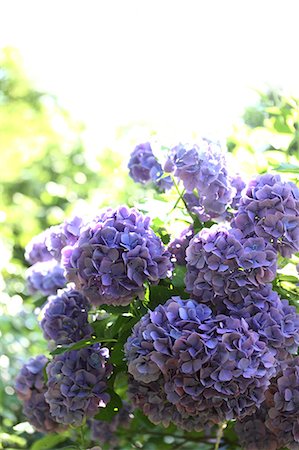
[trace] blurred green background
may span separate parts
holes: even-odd
[[[14,378],[22,365],[30,356],[48,351],[37,322],[37,316],[44,300],[27,295],[24,283],[24,275],[27,265],[24,259],[24,247],[32,237],[47,227],[58,223],[75,211],[90,213],[103,206],[124,203],[143,206],[146,211],[157,200],[154,192],[137,186],[129,179],[126,168],[127,159],[132,148],[124,148],[122,152],[108,148],[98,154],[85,153],[82,136],[85,126],[74,121],[52,94],[37,91],[24,72],[19,54],[14,48],[7,48],[0,53],[0,154],[1,168],[0,201],[0,250],[1,254],[0,299],[0,448],[27,449],[42,436],[34,431],[22,415],[21,406],[14,394]],[[275,171],[281,172],[290,180],[298,182],[299,164],[299,100],[285,95],[277,89],[270,89],[264,92],[258,92],[259,102],[248,107],[241,118],[237,120],[233,132],[227,139],[227,145],[231,155],[230,164],[247,178],[258,172]],[[118,128],[117,133],[119,138],[130,134],[135,124],[131,127]],[[165,442],[165,448],[171,448],[171,442]],[[164,448],[160,438],[159,449]]]

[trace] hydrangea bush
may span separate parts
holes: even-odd
[[[43,432],[62,432],[66,442],[75,440],[78,448],[120,448],[125,439],[124,428],[134,441],[141,434],[163,438],[164,428],[183,446],[188,442],[205,443],[205,448],[244,448],[248,450],[299,448],[299,364],[297,355],[299,344],[299,316],[293,303],[298,279],[287,271],[296,268],[299,245],[299,191],[295,183],[270,173],[256,176],[246,184],[241,174],[230,173],[226,153],[218,143],[203,139],[195,144],[180,144],[169,149],[164,161],[154,154],[150,143],[140,144],[134,149],[128,162],[129,174],[134,181],[156,191],[170,217],[162,227],[137,207],[121,206],[99,210],[91,218],[75,216],[41,233],[27,245],[25,257],[30,265],[27,272],[28,291],[36,296],[48,297],[41,312],[40,325],[51,352],[46,356],[39,356],[25,364],[16,380],[16,393],[24,405],[24,414],[36,430]],[[179,222],[182,231],[173,232]]]

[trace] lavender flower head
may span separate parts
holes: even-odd
[[[194,232],[193,227],[188,227],[182,231],[179,237],[174,239],[168,246],[168,250],[171,254],[171,258],[172,262],[174,262],[179,265],[185,265],[186,263],[185,256],[186,258],[186,249],[189,245],[190,241],[194,235]]]
[[[143,184],[147,184],[151,182],[158,187],[160,191],[165,191],[171,188],[173,183],[170,176],[163,177],[164,173],[161,165],[156,158],[153,153],[150,143],[148,142],[141,144],[137,145],[134,150],[131,154],[130,159],[128,166],[129,170],[129,174],[134,181]]]
[[[68,245],[74,245],[78,238],[79,237],[81,228],[84,226],[84,222],[82,218],[77,216],[75,216],[70,219],[65,220],[62,224],[50,227],[47,234],[46,243],[48,249],[53,258],[60,262],[61,258],[61,252],[64,247]]]
[[[131,420],[133,418],[131,406],[127,403],[124,403],[121,409],[115,414],[110,422],[93,419],[91,419],[91,439],[94,441],[99,441],[100,444],[109,443],[109,448],[112,449],[118,446],[119,442],[117,434],[117,430],[120,428],[128,428]]]
[[[231,207],[236,210],[238,209],[242,195],[244,188],[245,190],[246,184],[243,178],[240,174],[238,174],[231,178],[231,185],[235,190],[235,195],[233,196],[233,200],[231,204]]]
[[[88,300],[79,292],[72,289],[59,291],[57,295],[49,297],[48,301],[42,311],[43,317],[40,324],[43,331],[44,337],[48,340],[53,340],[56,344],[67,345],[78,341],[90,337],[92,333],[92,328],[88,321],[88,311],[90,307]]]
[[[61,427],[53,418],[50,414],[49,405],[46,403],[44,395],[46,391],[46,386],[44,380],[44,376],[43,372],[45,367],[48,362],[47,358],[43,355],[38,356],[30,359],[22,368],[16,379],[15,386],[15,390],[19,399],[23,402],[23,411],[29,421],[36,430],[46,433],[58,431]]]
[[[25,258],[30,264],[34,264],[38,262],[48,261],[53,258],[47,247],[46,242],[47,237],[48,233],[48,230],[46,230],[39,234],[32,239],[27,245],[25,249]]]
[[[266,242],[263,238],[258,237],[254,237],[246,239],[239,230],[228,229],[222,226],[214,225],[210,228],[201,230],[191,241],[186,251],[187,271],[185,282],[186,282],[186,290],[195,296],[202,298],[210,294],[222,296],[230,296],[243,288],[254,289],[271,281],[275,278],[277,257],[275,252],[271,245]]]
[[[267,396],[268,414],[265,422],[268,429],[283,441],[284,445],[292,449],[299,449],[299,358],[297,357],[289,360],[282,364],[282,368],[280,373],[276,379],[272,384]]]
[[[291,255],[299,250],[299,190],[296,185],[290,182],[284,182],[279,175],[264,174],[260,175],[250,182],[245,192],[240,201],[240,206],[238,211],[232,224],[233,227],[241,229],[245,236],[251,236],[256,235],[263,238],[269,242],[285,257],[291,257]]]
[[[163,305],[159,305],[154,311],[147,314],[134,326],[133,333],[125,345],[125,352],[128,363],[128,370],[136,382],[147,384],[161,381],[168,402],[174,405],[179,413],[184,417],[196,416],[204,423],[211,422],[215,423],[236,418],[241,418],[255,411],[263,402],[270,378],[275,374],[273,355],[259,338],[258,334],[250,329],[244,319],[234,319],[224,315],[214,316],[210,308],[193,300],[182,300],[178,297],[173,297]]]
[[[107,387],[107,380],[111,373],[112,367],[107,361],[109,357],[109,352],[107,348],[103,348],[98,344],[78,350],[74,350],[68,351],[53,358],[46,368],[48,377],[48,389],[45,395],[45,399],[49,405],[51,414],[57,422],[68,425],[80,426],[85,418],[93,417],[98,411],[99,407],[105,407],[110,398],[106,391]]]
[[[33,294],[38,292],[45,296],[54,295],[58,289],[65,287],[66,283],[66,280],[64,276],[64,269],[54,260],[50,260],[48,261],[40,262],[36,263],[27,269],[26,273],[27,285],[29,293]]]
[[[235,427],[235,431],[239,439],[240,444],[244,450],[278,450],[285,446],[285,441],[282,440],[267,428],[265,422],[268,412],[265,402],[253,415],[247,416],[241,421],[237,421]]]
[[[74,281],[78,290],[83,292],[86,297],[95,305],[103,304],[126,305],[137,296],[144,296],[144,282],[156,283],[167,276],[172,266],[169,253],[165,249],[160,239],[149,226],[150,219],[144,216],[137,210],[122,206],[113,210],[108,209],[95,220],[85,227],[78,240],[72,247],[65,247],[62,252],[66,275],[69,281]]]
[[[210,141],[203,139],[199,145],[188,146],[180,144],[171,150],[169,158],[165,165],[165,170],[170,172],[174,171],[175,176],[182,181],[187,192],[186,203],[193,203],[194,212],[200,216],[205,214],[211,218],[221,216],[231,202],[234,192],[230,184],[230,178],[227,171],[225,154],[219,145]]]

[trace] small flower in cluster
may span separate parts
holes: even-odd
[[[47,237],[48,233],[48,229],[33,238],[27,245],[25,249],[25,258],[31,265],[40,262],[51,260],[52,256],[47,247],[46,242]]]
[[[219,145],[210,141],[203,139],[199,145],[188,146],[180,144],[171,150],[169,158],[165,165],[165,170],[170,172],[174,171],[175,176],[182,181],[187,192],[185,199],[191,210],[201,218],[209,217],[205,220],[223,215],[228,205],[231,203],[234,191],[231,186],[226,164],[225,154]]]
[[[279,175],[264,174],[259,176],[248,184],[247,188],[240,201],[240,205],[237,213],[232,223],[233,227],[241,229],[245,237],[256,235],[262,237],[273,245],[273,247],[285,257],[291,257],[291,255],[299,250],[299,189],[294,183],[282,181]]]
[[[161,165],[153,153],[150,143],[147,142],[142,144],[137,145],[134,150],[131,154],[130,159],[128,166],[129,170],[129,174],[134,181],[143,184],[147,184],[151,182],[161,191],[163,192],[171,188],[173,183],[170,176],[165,176]]]
[[[242,288],[253,289],[270,282],[275,278],[277,259],[277,255],[272,246],[261,237],[244,238],[240,230],[228,229],[223,226],[213,225],[211,228],[202,230],[196,235],[192,239],[186,251],[187,271],[186,278],[186,290],[195,296],[201,298],[210,294],[222,296],[228,295],[229,297],[237,292]]]
[[[67,425],[80,426],[85,418],[91,418],[97,413],[100,407],[105,407],[110,398],[107,392],[107,380],[111,373],[112,367],[107,361],[109,357],[109,349],[103,348],[98,344],[93,345],[79,350],[72,350],[54,357],[47,367],[48,382],[47,383],[48,389],[45,395],[45,399],[49,405],[51,414],[57,422]]]
[[[237,210],[239,206],[241,198],[242,198],[242,193],[246,186],[246,184],[244,180],[241,176],[241,175],[238,174],[231,178],[231,185],[235,190],[235,194],[232,201],[231,206],[233,209]]]
[[[131,209],[122,206],[113,210],[108,209],[95,220],[85,227],[78,240],[74,245],[65,247],[62,252],[66,275],[69,281],[74,281],[78,290],[83,292],[90,301],[96,305],[103,304],[126,305],[135,298],[144,296],[145,282],[157,283],[168,275],[172,267],[170,260],[170,254],[164,247],[161,240],[149,226],[150,219],[135,209]]]
[[[194,231],[192,226],[190,226],[182,231],[179,237],[174,239],[168,246],[168,250],[171,254],[171,261],[179,265],[186,265],[186,259],[185,261],[186,253],[186,249],[189,245],[190,241],[194,235]]]
[[[140,382],[146,384],[163,380],[167,400],[176,407],[177,411],[184,417],[196,416],[206,423],[208,413],[209,420],[214,423],[243,417],[254,412],[263,402],[270,378],[275,374],[275,359],[265,343],[260,340],[258,334],[249,328],[246,320],[228,317],[223,314],[214,316],[210,308],[193,300],[182,300],[178,297],[174,297],[144,316],[134,328],[133,333],[125,345],[125,352],[128,363],[128,370],[136,382]]]
[[[110,422],[93,419],[91,419],[91,439],[94,441],[99,441],[100,444],[109,443],[109,448],[112,449],[119,446],[119,441],[117,433],[119,428],[128,428],[133,417],[132,410],[131,406],[127,403],[124,403],[121,409],[115,414]]]
[[[53,340],[55,344],[66,345],[85,339],[91,336],[92,332],[92,328],[88,321],[88,311],[90,307],[88,300],[79,292],[72,289],[59,291],[56,296],[50,296],[42,311],[43,317],[41,321],[41,327],[43,330],[44,337],[48,340]]]
[[[82,218],[77,216],[75,216],[70,219],[65,220],[62,224],[53,226],[49,228],[47,235],[46,242],[47,247],[52,257],[59,261],[61,260],[61,252],[63,248],[67,245],[74,245],[78,238],[79,237],[81,228],[84,226],[84,222]]]
[[[281,372],[280,372],[271,386],[267,394],[267,402],[268,410],[265,422],[267,428],[281,440],[285,446],[291,449],[299,449],[299,357],[296,358],[290,359],[281,364]]]
[[[235,427],[235,431],[239,439],[240,444],[244,450],[278,450],[285,446],[284,441],[282,441],[273,433],[266,427],[265,422],[267,415],[267,409],[264,403],[253,415],[247,416],[241,421],[237,421]]]
[[[23,402],[23,411],[31,425],[37,430],[45,433],[58,431],[60,426],[51,415],[49,407],[45,400],[46,385],[45,385],[43,372],[48,361],[44,355],[40,355],[30,359],[22,368],[16,379],[15,386],[15,390],[19,399]]]
[[[58,289],[65,287],[66,283],[66,280],[64,276],[64,269],[56,262],[58,261],[52,259],[52,260],[41,262],[36,263],[27,269],[26,273],[27,285],[29,293],[33,294],[38,292],[45,296],[54,295]]]

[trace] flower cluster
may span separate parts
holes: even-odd
[[[244,445],[245,450],[264,450],[265,448],[273,450],[278,450],[287,447],[291,450],[297,450],[299,447],[299,417],[298,413],[299,405],[299,357],[283,361],[278,374],[272,381],[269,388],[266,393],[266,399],[259,410],[252,415],[247,417],[241,421],[237,422],[235,429],[241,444]]]
[[[242,196],[237,214],[232,223],[232,226],[237,228],[242,229],[244,236],[251,236],[256,235],[271,243],[284,257],[289,257],[299,250],[299,190],[296,185],[290,182],[284,182],[279,175],[264,174],[257,177],[248,184],[245,194]]]
[[[47,357],[40,355],[30,359],[22,368],[16,379],[15,386],[15,390],[19,398],[23,403],[23,411],[28,420],[33,426],[37,430],[41,432],[53,432],[59,430],[60,426],[51,415],[49,407],[45,400],[46,386],[44,380],[43,372],[48,362]]]
[[[143,184],[153,183],[159,190],[163,192],[171,188],[173,183],[170,176],[165,176],[161,165],[153,153],[150,143],[148,142],[141,144],[137,145],[134,150],[131,154],[130,159],[128,166],[130,175],[132,179],[136,182]]]
[[[47,387],[48,387],[45,398],[49,405],[51,414],[57,422],[67,425],[80,426],[85,418],[93,417],[97,412],[100,407],[105,407],[110,398],[106,391],[107,387],[107,379],[111,373],[113,367],[106,362],[109,357],[109,352],[107,348],[102,348],[98,343],[78,350],[72,350],[54,357],[52,361],[48,364],[46,369],[48,377]]]
[[[90,307],[88,300],[78,291],[71,289],[61,291],[55,296],[49,297],[48,301],[44,307],[42,313],[43,317],[41,321],[41,326],[43,330],[44,336],[47,340],[53,340],[56,344],[65,345],[73,343],[85,338],[91,337],[92,329],[88,322],[88,311]]]
[[[25,249],[25,258],[31,265],[36,263],[51,260],[52,256],[46,244],[47,235],[49,230],[46,230],[33,238],[27,245]]]
[[[128,339],[125,349],[129,372],[136,381],[146,384],[162,380],[168,402],[176,407],[177,411],[184,416],[197,416],[203,425],[207,419],[215,423],[225,420],[244,417],[261,405],[270,379],[275,373],[273,356],[257,333],[251,330],[244,319],[235,319],[222,315],[214,316],[210,308],[193,300],[182,300],[177,296],[167,301],[165,305],[160,305],[152,312],[146,314],[134,328],[132,336]]]
[[[169,244],[168,249],[168,250],[171,254],[171,261],[179,265],[185,265],[186,263],[186,250],[189,245],[190,241],[194,235],[194,232],[193,227],[190,227],[185,229],[181,232],[180,236],[176,238]]]
[[[181,144],[171,149],[169,158],[165,165],[165,172],[173,172],[176,177],[182,181],[187,192],[192,197],[186,197],[187,205],[193,202],[194,212],[199,214],[202,220],[204,220],[204,214],[208,218],[221,216],[232,201],[235,191],[231,186],[230,179],[226,165],[225,154],[219,144],[203,139],[199,145],[187,146]]]
[[[93,441],[99,441],[100,444],[109,443],[109,448],[112,449],[118,446],[119,442],[118,437],[116,433],[119,428],[128,428],[131,420],[133,416],[131,407],[128,403],[124,403],[122,407],[112,418],[111,422],[101,421],[102,420],[91,419],[91,437]]]
[[[63,249],[63,262],[66,270],[66,274],[69,281],[74,281],[78,290],[82,291],[91,302],[96,305],[105,303],[115,305],[119,304],[126,305],[137,296],[144,296],[144,283],[148,281],[155,283],[166,276],[171,268],[170,255],[165,249],[160,239],[149,226],[149,219],[136,210],[123,206],[113,210],[109,209],[88,225],[81,234],[74,246],[68,246]]]
[[[66,280],[64,276],[64,270],[55,260],[51,259],[51,260],[36,263],[26,270],[27,285],[29,293],[32,294],[39,292],[43,295],[46,296],[52,295],[56,293],[58,289],[65,287],[66,283]]]
[[[228,229],[223,226],[214,225],[209,229],[204,229],[191,240],[186,252],[187,269],[186,284],[186,289],[196,297],[202,298],[212,293],[220,296],[227,295],[229,296],[243,288],[253,289],[272,281],[275,277],[276,272],[277,256],[272,246],[263,239],[258,237],[244,238],[240,230]]]
[[[57,261],[61,261],[61,252],[63,248],[67,245],[74,245],[78,239],[81,230],[84,225],[84,222],[82,218],[77,216],[75,216],[68,220],[65,220],[62,224],[50,227],[47,234],[46,241],[47,248],[50,253]]]

